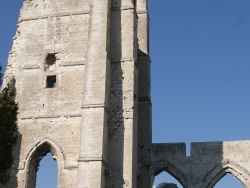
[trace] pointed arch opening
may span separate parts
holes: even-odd
[[[184,188],[181,184],[176,178],[166,171],[162,171],[162,172],[155,176],[153,184],[153,188],[166,188],[164,187],[171,188]]]
[[[169,183],[175,182],[178,186],[178,188],[187,188],[188,186],[187,182],[189,182],[179,168],[169,161],[167,160],[162,160],[160,161],[156,161],[152,163],[151,172],[152,176],[151,177],[152,186],[157,186],[157,183],[162,182],[164,182],[163,183],[167,181]],[[163,176],[163,179],[161,179],[161,176]],[[158,178],[160,178],[160,181],[158,181]],[[173,182],[170,182],[171,181]]]
[[[248,171],[244,168],[238,164],[230,160],[226,160],[216,166],[205,176],[204,181],[206,186],[204,187],[209,188],[214,188],[215,185],[223,179],[222,181],[226,181],[222,178],[224,177],[228,178],[228,176],[226,175],[230,174],[236,178],[242,183],[243,187],[250,187],[250,175]]]
[[[57,164],[57,181],[59,182],[60,175],[59,173],[62,168],[63,168],[62,165],[65,157],[63,154],[63,152],[60,147],[49,139],[45,139],[34,146],[30,151],[26,159],[26,179],[27,179],[25,188],[36,188],[37,178],[37,173],[39,169],[40,161],[48,154]]]
[[[39,168],[37,172],[36,181],[36,188],[45,188],[43,187],[50,188],[56,188],[57,186],[58,168],[57,162],[56,161],[51,153],[48,153],[47,155],[43,157],[39,164]]]
[[[245,188],[244,184],[237,178],[231,174],[230,173],[226,173],[228,174],[224,174],[226,175],[224,176],[217,182],[213,188],[221,188],[230,187]]]

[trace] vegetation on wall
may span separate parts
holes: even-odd
[[[15,86],[14,79],[12,79],[12,80],[0,93],[0,186],[2,183],[2,185],[6,183],[10,178],[11,167],[12,167],[14,161],[13,152],[13,148],[17,141],[17,125],[16,123],[18,106],[16,102],[15,101]],[[1,74],[2,67],[0,70],[0,74],[1,78],[0,80],[0,84],[2,84],[2,72]]]

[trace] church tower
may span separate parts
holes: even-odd
[[[18,22],[18,26],[9,57],[7,69],[5,76],[5,84],[14,77],[16,81],[16,99],[19,105],[18,124],[19,138],[15,150],[15,161],[10,182],[3,187],[36,188],[36,174],[42,157],[51,152],[58,165],[58,188],[142,188],[151,187],[151,179],[149,174],[151,139],[150,65],[148,46],[148,23],[147,0],[26,0],[23,4]]]

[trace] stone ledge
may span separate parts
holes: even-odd
[[[69,16],[78,15],[89,14],[90,12],[89,10],[86,10],[82,11],[71,13],[70,12],[57,14],[46,15],[42,16],[32,17],[20,18],[18,22],[19,23],[26,21],[34,20],[45,19],[49,18],[50,17],[62,17]]]

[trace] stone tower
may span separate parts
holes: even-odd
[[[151,188],[153,178],[164,170],[176,178],[184,188],[212,188],[225,174],[230,173],[239,179],[246,188],[250,188],[250,141],[191,143],[191,154],[187,157],[185,143],[152,143],[150,87],[150,62],[148,46],[148,25],[147,0],[26,0],[23,5],[18,23],[18,27],[10,54],[4,82],[5,86],[14,77],[16,90],[16,99],[19,105],[18,124],[18,142],[14,150],[15,158],[10,182],[2,188],[35,188],[36,182],[36,172],[43,156],[51,152],[58,165],[58,188]]]
[[[50,151],[58,164],[58,188],[97,188],[112,187],[116,188],[129,187],[151,187],[151,181],[149,173],[151,138],[150,68],[150,61],[148,49],[148,23],[147,0],[26,0],[23,4],[19,18],[17,31],[9,57],[7,69],[5,76],[5,84],[14,77],[16,81],[16,99],[19,105],[18,123],[19,131],[19,139],[15,149],[15,162],[12,173],[11,181],[4,187],[35,188],[36,182],[36,174],[41,158]]]

